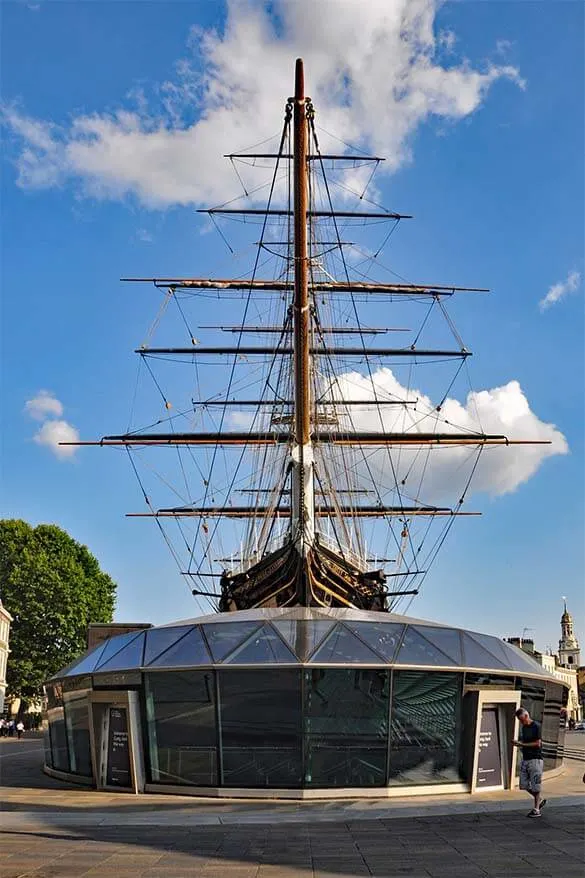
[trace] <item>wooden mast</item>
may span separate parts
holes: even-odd
[[[309,271],[307,245],[308,189],[307,171],[308,135],[303,62],[301,58],[296,60],[293,122],[294,214],[294,283],[293,316],[294,400],[294,442],[292,450],[292,514],[291,531],[297,550],[301,556],[305,557],[314,540],[313,457],[310,414],[310,322],[308,280]],[[301,587],[300,602],[306,605],[308,597],[305,587]]]

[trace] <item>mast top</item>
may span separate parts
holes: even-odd
[[[297,58],[295,68],[295,100],[299,101],[303,101],[305,97],[304,74],[304,67],[302,58]]]

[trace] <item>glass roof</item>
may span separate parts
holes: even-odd
[[[259,610],[216,615],[112,637],[64,668],[54,679],[83,674],[145,668],[149,670],[194,667],[221,664],[238,666],[310,663],[328,665],[402,666],[428,668],[487,670],[551,677],[538,662],[520,650],[495,637],[392,614],[337,609],[333,610],[296,607],[291,610],[281,609]]]

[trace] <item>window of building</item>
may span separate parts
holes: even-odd
[[[61,706],[48,709],[48,718],[50,733],[52,764],[53,768],[65,772],[69,772],[70,768],[69,755],[67,743],[67,738],[64,715],[64,708]]]
[[[384,669],[316,668],[304,672],[305,786],[316,787],[373,787],[385,785],[387,768],[389,698],[389,672]]]
[[[561,711],[563,707],[563,694],[564,686],[546,681],[545,697],[541,731],[543,747],[544,766],[546,771],[562,764],[562,748],[564,744],[564,722],[561,730]]]
[[[218,671],[223,779],[223,786],[240,787],[300,787],[302,775],[301,671],[296,669],[274,670],[264,668],[260,669]]]
[[[70,762],[70,771],[83,776],[92,777],[92,771],[89,724],[88,690],[80,690],[64,694],[64,706],[65,722]]]
[[[462,673],[428,673],[416,671],[395,671],[393,675],[389,784],[403,784],[407,785],[456,782],[460,780],[458,769],[458,751],[460,738]]]
[[[205,786],[217,786],[217,737],[215,707],[214,682],[211,671],[155,672],[145,675],[146,711],[149,748],[149,773],[151,782]]]

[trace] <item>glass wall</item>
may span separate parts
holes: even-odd
[[[460,782],[463,674],[458,672],[346,667],[262,667],[159,671],[145,674],[146,722],[150,782],[239,788],[322,788],[406,786]],[[522,702],[536,720],[543,723],[543,735],[548,751],[546,768],[555,766],[560,737],[559,716],[564,691],[562,685],[545,684],[536,679],[518,678]],[[512,677],[492,673],[466,676],[469,683],[510,689]],[[59,737],[59,714],[54,712],[51,727]],[[78,747],[71,748],[76,760]]]
[[[541,732],[543,745],[544,767],[546,771],[562,764],[564,740],[564,722],[561,730],[561,712],[563,705],[563,697],[564,687],[561,685],[546,681],[545,699]]]
[[[149,745],[149,778],[152,782],[206,786],[218,786],[217,763],[217,736],[214,685],[214,679],[211,670],[145,674],[145,685],[147,733]]]
[[[389,674],[387,670],[336,668],[318,668],[305,672],[304,712],[305,730],[305,785],[315,787],[361,787],[384,786],[386,782],[388,738],[389,690]]]
[[[259,669],[219,671],[219,691],[223,786],[235,787],[275,787],[293,788],[302,785],[301,669],[279,669],[263,668]]]
[[[517,688],[521,690],[521,706],[528,711],[532,719],[539,723],[543,722],[545,694],[545,683],[534,679],[517,677]]]
[[[51,746],[51,763],[53,768],[65,772],[70,772],[70,767],[63,704],[63,694],[61,684],[47,687],[48,708],[47,713]]]
[[[411,785],[459,782],[458,759],[460,732],[461,699],[463,675],[458,673],[431,673],[415,671],[394,671],[392,698],[389,784]]]
[[[81,690],[73,692],[64,692],[64,704],[65,724],[69,754],[70,766],[70,771],[87,777],[92,777],[91,751],[90,742],[88,697],[90,690]]]

